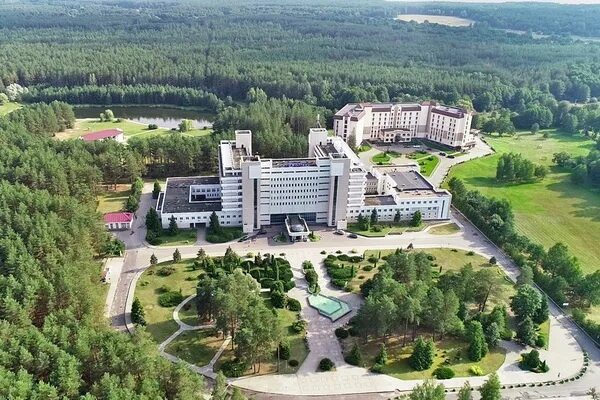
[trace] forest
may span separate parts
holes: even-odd
[[[235,101],[244,101],[251,87],[261,88],[269,97],[286,97],[335,110],[348,102],[434,99],[454,105],[464,96],[471,98],[477,111],[507,108],[517,111],[523,102],[528,106],[549,100],[583,102],[600,95],[599,67],[600,45],[556,37],[538,38],[500,31],[483,23],[463,28],[395,21],[393,17],[409,8],[393,2],[303,2],[301,6],[292,2],[183,2],[127,1],[81,2],[80,8],[58,0],[28,1],[0,5],[0,89],[16,82],[31,89],[25,99],[30,102],[60,100],[72,103],[112,104],[121,103],[167,103],[179,105],[199,105],[213,110]],[[593,29],[597,8],[569,8],[569,13],[557,12],[553,5],[531,5],[538,16],[577,23]],[[449,5],[440,8],[437,12],[479,16],[491,15],[501,21],[515,15],[513,6],[506,5],[484,8]],[[541,20],[530,19],[531,26],[521,28],[535,30]]]

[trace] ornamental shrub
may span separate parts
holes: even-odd
[[[239,359],[235,358],[236,359],[226,361],[223,363],[220,369],[226,377],[241,377],[246,370],[248,369],[248,365]]]
[[[167,291],[167,292],[160,294],[158,298],[158,302],[160,306],[165,307],[174,307],[180,303],[184,300],[184,296],[180,292],[176,291]]]
[[[157,275],[164,277],[169,276],[175,272],[175,268],[171,266],[164,266],[160,268],[159,268],[157,272]]]
[[[298,360],[292,359],[288,361],[288,365],[291,367],[297,367],[299,364]]]
[[[480,366],[476,365],[470,367],[469,371],[472,375],[477,376],[482,376],[483,374],[483,370]]]
[[[324,358],[320,360],[319,365],[319,370],[322,371],[328,371],[332,370],[335,366],[335,365],[332,360],[331,360],[328,358]]]
[[[296,299],[288,297],[287,300],[287,308],[291,311],[297,312],[301,310],[301,303]]]
[[[279,346],[279,358],[282,360],[289,360],[291,354],[290,348],[290,344],[287,342],[281,342]]]
[[[450,379],[454,377],[455,373],[451,368],[447,367],[438,367],[433,373],[434,376],[438,379]]]
[[[349,331],[344,328],[340,327],[335,330],[335,335],[340,339],[344,339],[348,337],[349,335]]]

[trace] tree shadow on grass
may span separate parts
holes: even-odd
[[[579,200],[571,205],[577,210],[570,212],[571,216],[590,219],[595,222],[600,222],[600,189],[593,188],[589,186],[578,186],[568,181],[568,177],[559,182],[547,185],[548,190],[560,193],[559,197],[566,199],[574,199]]]

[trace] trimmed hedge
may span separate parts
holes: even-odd
[[[324,358],[320,360],[319,365],[319,370],[322,371],[328,371],[332,370],[335,366],[335,365],[332,360],[331,360],[328,358]]]

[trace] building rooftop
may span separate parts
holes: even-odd
[[[432,108],[432,113],[435,113],[440,114],[446,116],[457,118],[462,118],[466,115],[466,111],[460,108],[455,107],[451,107],[439,105]]]
[[[378,180],[371,172],[367,172],[366,177],[367,181],[374,181],[372,180],[376,181]]]
[[[397,186],[395,187],[400,191],[428,190],[434,190],[433,186],[419,173],[415,171],[396,171],[388,174],[388,176],[394,180]]]
[[[287,168],[316,167],[317,163],[315,159],[272,159],[272,166],[275,168]]]
[[[103,218],[105,223],[121,223],[125,222],[128,223],[132,221],[134,217],[134,214],[129,212],[110,212],[112,213],[108,213],[104,214]]]
[[[364,200],[364,204],[367,206],[377,206],[392,205],[396,205],[396,203],[393,196],[391,195],[376,195],[374,196],[365,196]]]
[[[201,212],[220,211],[222,207],[220,200],[213,200],[190,203],[190,186],[196,185],[217,184],[221,181],[218,176],[201,176],[199,177],[184,177],[168,178],[164,194],[164,198],[162,204],[162,214],[174,213]]]
[[[113,138],[123,134],[122,130],[118,128],[110,129],[94,132],[81,136],[81,139],[85,141],[94,141],[101,140],[109,138]]]
[[[318,146],[322,151],[325,155],[335,155],[339,154],[339,152],[336,148],[333,143],[330,142],[325,144],[319,145]]]

